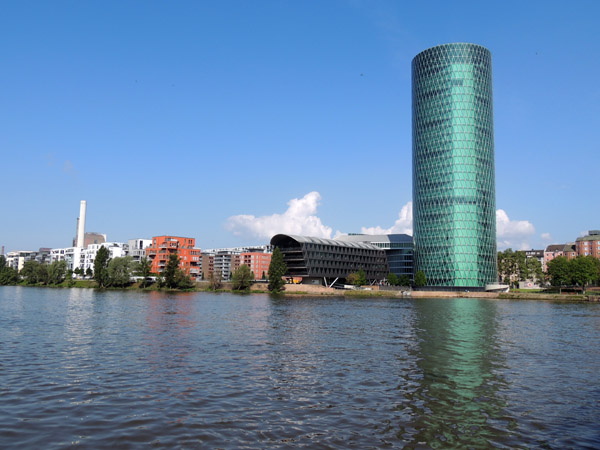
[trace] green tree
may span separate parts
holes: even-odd
[[[278,247],[275,248],[272,254],[271,260],[268,271],[268,281],[269,279],[268,287],[269,291],[276,293],[284,289],[285,282],[282,277],[284,276],[287,271],[287,266],[283,259],[283,255]]]
[[[235,290],[247,290],[250,286],[254,280],[254,276],[252,272],[248,266],[242,263],[238,269],[234,271],[232,276],[233,288]]]
[[[0,255],[0,285],[10,285],[17,284],[19,280],[19,273],[14,269],[8,266],[6,259],[3,255]]]
[[[69,269],[66,271],[65,278],[65,282],[68,287],[71,287],[75,285],[75,280],[73,280],[73,271]]]
[[[410,276],[406,275],[403,275],[399,277],[399,286],[410,286],[411,284],[411,280]]]
[[[61,261],[55,261],[51,263],[48,267],[48,283],[54,285],[60,284],[65,280],[67,268],[67,264],[65,260]]]
[[[262,275],[261,279],[263,280],[266,280],[267,279],[266,274],[263,270]]]
[[[176,288],[186,290],[191,289],[196,285],[189,275],[187,275],[182,269],[178,268],[175,274],[175,278],[174,283]]]
[[[570,261],[572,281],[576,284],[580,286],[585,290],[589,284],[598,281],[600,268],[600,260],[588,255],[589,256],[580,256]]]
[[[417,271],[415,275],[414,280],[415,286],[418,287],[423,287],[427,284],[427,279],[425,273],[422,271]]]
[[[108,285],[115,287],[124,287],[130,284],[132,264],[132,257],[128,256],[123,257],[117,257],[110,260],[107,268],[108,280]]]
[[[360,268],[358,272],[358,275],[357,282],[359,286],[362,286],[367,284],[367,281],[365,271],[362,269],[364,268]]]
[[[141,284],[142,288],[146,287],[148,279],[151,274],[152,263],[150,259],[146,257],[142,257],[134,268],[135,274],[143,278]]]
[[[388,283],[392,286],[398,286],[399,284],[399,278],[397,275],[393,273],[389,273],[387,277],[387,279]]]
[[[172,289],[177,287],[177,283],[176,276],[179,269],[180,258],[179,258],[177,253],[171,253],[167,262],[164,272],[165,283],[168,288]]]
[[[572,277],[571,266],[568,259],[564,256],[560,256],[555,258],[548,262],[547,267],[547,272],[552,286],[556,286],[561,288],[572,284]]]
[[[108,248],[101,246],[98,251],[95,258],[94,263],[94,278],[100,288],[106,287],[109,282],[108,267],[110,254]]]
[[[217,270],[213,270],[212,272],[209,272],[209,279],[208,277],[210,289],[215,291],[221,288],[222,286],[222,277],[221,272]]]
[[[85,276],[87,277],[91,277],[89,278],[93,277],[93,272],[90,267],[87,267],[86,271],[85,272]]]
[[[24,263],[22,268],[19,273],[24,280],[26,284],[31,285],[40,283],[45,284],[44,281],[48,282],[47,281],[47,269],[41,268],[41,264],[37,261],[31,260]]]

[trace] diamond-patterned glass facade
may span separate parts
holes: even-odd
[[[484,47],[466,43],[452,43],[431,48],[420,53],[412,61],[413,136],[413,192],[415,272],[421,270],[427,275],[427,285],[445,287],[481,287],[497,281],[494,152],[491,53]]]

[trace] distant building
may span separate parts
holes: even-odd
[[[221,279],[226,280],[230,279],[234,271],[238,269],[241,264],[247,264],[255,275],[255,279],[261,279],[263,270],[267,274],[270,261],[270,247],[266,245],[258,246],[223,248],[205,249],[202,254],[202,274],[204,279],[208,279],[215,270],[221,274]]]
[[[106,242],[107,241],[106,234],[102,234],[94,232],[86,232],[84,236],[84,248],[86,248],[90,245],[95,244],[101,244]]]
[[[152,239],[144,239],[138,238],[128,240],[128,245],[126,255],[132,257],[134,262],[138,262],[144,257],[146,257],[146,253],[145,249],[152,245]]]
[[[261,279],[263,275],[267,276],[271,259],[272,253],[268,252],[244,252],[240,254],[240,265],[243,264],[249,267],[253,274],[255,279]]]
[[[81,251],[80,258],[79,267],[85,271],[89,268],[93,273],[94,265],[98,250],[103,246],[109,250],[109,259],[126,256],[127,248],[127,244],[118,242],[106,242],[99,244],[92,244]]]
[[[375,282],[385,279],[389,272],[389,268],[385,251],[373,244],[361,242],[345,242],[340,240],[326,239],[304,236],[277,234],[271,240],[271,245],[278,248],[282,252],[284,261],[288,268],[287,275],[293,278],[301,278],[304,284],[332,284],[339,280],[345,280],[348,275],[361,269],[365,272],[368,282]]]
[[[363,242],[372,244],[384,250],[386,255],[390,271],[399,277],[405,275],[413,279],[413,241],[412,236],[405,234],[369,235],[367,234],[351,234],[339,236],[336,240],[348,242]]]
[[[201,250],[195,247],[195,239],[187,237],[169,236],[153,236],[151,245],[145,249],[146,256],[152,260],[152,273],[162,273],[164,270],[171,254],[176,253],[180,259],[180,269],[194,279],[200,278],[201,256]]]
[[[66,248],[53,248],[51,251],[51,262],[60,261],[65,261],[67,264],[67,270],[74,270],[80,267],[81,261],[81,253],[84,249],[77,247],[68,247]]]
[[[588,235],[581,237],[577,238],[575,243],[577,255],[582,256],[593,256],[600,259],[600,230],[590,230]]]
[[[22,269],[26,261],[35,260],[36,251],[13,251],[6,253],[5,257],[7,266],[18,271]]]
[[[568,257],[566,258],[570,260],[577,257],[577,251],[575,243],[568,243],[564,246],[563,251],[563,256]]]
[[[543,269],[545,273],[547,271],[548,263],[558,256],[563,256],[564,249],[566,244],[553,244],[546,247],[544,251],[544,260]]]
[[[538,260],[543,270],[545,271],[545,251],[543,250],[537,250],[531,249],[533,250],[526,250],[525,252],[526,258],[533,258]]]

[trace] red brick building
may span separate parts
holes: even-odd
[[[145,249],[146,255],[152,262],[152,273],[160,273],[164,271],[170,255],[176,253],[180,259],[180,269],[194,279],[200,277],[201,259],[201,250],[195,247],[195,239],[187,237],[167,236],[155,236],[152,240],[152,245]]]
[[[254,274],[255,279],[261,279],[264,272],[267,277],[272,254],[271,253],[257,252],[247,252],[240,254],[240,265],[243,264],[247,265]]]
[[[576,239],[576,243],[575,243],[577,255],[580,256],[593,256],[600,259],[600,230],[590,230],[588,235]]]

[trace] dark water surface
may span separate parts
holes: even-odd
[[[600,305],[465,299],[427,299],[407,300],[320,298],[276,299],[266,295],[178,294],[127,292],[97,292],[86,289],[0,287],[0,448],[201,448],[490,448],[600,448]]]

